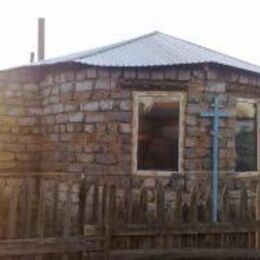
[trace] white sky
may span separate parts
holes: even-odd
[[[260,0],[72,0],[0,0],[0,69],[27,63],[29,59],[29,52],[36,51],[37,39],[37,17],[46,17],[46,58],[62,55],[108,44],[119,40],[123,40],[156,30],[164,32],[234,56],[260,65]]]

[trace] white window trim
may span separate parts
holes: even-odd
[[[183,172],[183,161],[184,139],[184,120],[185,110],[186,96],[184,92],[164,91],[144,91],[140,92],[135,90],[133,93],[133,121],[132,123],[133,127],[132,142],[133,146],[132,153],[132,173],[137,175],[152,176],[169,176],[175,173],[182,174]],[[169,171],[147,170],[138,170],[137,167],[138,134],[139,103],[140,98],[145,96],[154,97],[168,97],[177,98],[180,104],[179,111],[180,111],[179,118],[179,150],[178,167],[178,171]]]
[[[257,140],[257,167],[256,171],[236,171],[235,170],[236,174],[241,174],[242,176],[254,174],[259,174],[260,168],[260,99],[252,98],[247,98],[237,97],[236,100],[236,105],[238,101],[245,101],[250,102],[256,104],[256,111],[257,115],[256,120],[257,138],[256,136]]]

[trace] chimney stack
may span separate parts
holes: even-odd
[[[44,60],[45,56],[45,19],[43,18],[39,18],[38,21],[38,61],[43,60]]]
[[[30,63],[34,63],[35,54],[36,53],[32,52],[30,54]]]

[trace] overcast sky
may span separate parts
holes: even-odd
[[[30,51],[36,51],[37,41],[37,17],[46,17],[46,57],[52,57],[100,46],[158,30],[234,56],[260,65],[260,0],[72,0],[0,0],[0,7],[0,69],[28,63]]]

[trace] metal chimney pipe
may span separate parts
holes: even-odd
[[[38,21],[38,61],[43,60],[44,60],[45,54],[45,19],[43,18],[39,18]]]
[[[34,63],[35,54],[36,53],[32,52],[30,54],[30,63]]]

